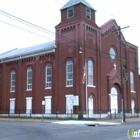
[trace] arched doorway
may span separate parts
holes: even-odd
[[[91,95],[88,99],[88,105],[89,113],[89,117],[93,117],[92,116],[94,112],[94,100],[92,96]]]
[[[134,117],[135,113],[135,100],[133,98],[131,101],[131,108],[132,114]]]
[[[119,113],[118,112],[118,93],[116,88],[114,87],[111,88],[110,100],[110,104],[111,114]]]

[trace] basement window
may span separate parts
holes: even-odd
[[[74,7],[71,7],[67,9],[67,17],[68,19],[74,17]]]

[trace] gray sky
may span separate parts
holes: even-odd
[[[59,9],[69,0],[14,0],[0,0],[0,10],[4,11],[20,18],[37,25],[47,29],[48,30],[54,32],[50,34],[50,32],[46,33],[41,32],[11,19],[5,16],[0,13],[0,54],[2,53],[10,50],[16,48],[26,47],[54,40],[55,34],[54,36],[55,28],[54,28],[60,21],[60,13]],[[138,15],[140,12],[139,4],[139,0],[86,0],[97,10],[96,15],[96,22],[98,26],[100,26],[106,22],[111,19],[115,19],[118,25],[122,27],[129,26],[131,26],[122,32],[124,36],[127,41],[137,46],[140,46],[140,41],[139,36],[140,30],[139,26],[140,24],[140,20]],[[36,35],[22,30],[9,25],[7,24],[12,24],[19,27],[35,33],[41,35],[41,36]],[[139,54],[139,58],[140,60],[140,56]],[[45,37],[40,37],[43,36]]]

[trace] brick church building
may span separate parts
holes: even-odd
[[[117,22],[113,19],[110,20],[100,27],[96,23],[96,10],[85,0],[70,0],[60,9],[61,13],[61,22],[55,27],[56,31],[56,36],[55,41],[53,41],[39,45],[9,51],[0,55],[0,114],[4,114],[8,113],[15,114],[17,113],[26,114],[30,113],[35,114],[42,114],[42,107],[44,106],[45,110],[45,114],[55,114],[57,110],[60,114],[64,114],[72,112],[76,114],[80,111],[86,112],[87,109],[90,115],[98,114],[99,110],[107,114],[109,111],[119,113],[122,111],[121,99],[122,95],[121,91],[120,60],[120,40],[121,38],[122,52],[123,73],[124,95],[124,105],[126,113],[131,110],[134,114],[136,110],[140,110],[140,80],[138,72],[138,47],[126,41],[123,34],[119,34]],[[86,76],[86,81],[81,82],[83,76]]]

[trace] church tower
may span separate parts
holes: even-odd
[[[56,72],[57,78],[55,82],[55,88],[57,92],[57,94],[56,107],[63,108],[63,110],[67,109],[65,110],[72,108],[70,107],[64,107],[65,105],[67,106],[67,97],[71,95],[78,95],[79,97],[79,106],[74,108],[76,109],[74,110],[84,110],[86,109],[85,100],[85,89],[84,85],[81,85],[81,81],[83,73],[83,67],[85,63],[85,60],[91,59],[93,63],[94,62],[98,59],[98,54],[95,53],[95,49],[99,48],[99,35],[100,30],[95,21],[95,14],[96,10],[85,0],[70,0],[60,9],[61,13],[61,22],[55,27],[56,29],[56,59],[57,57],[56,63],[56,67],[57,71]],[[69,69],[72,69],[72,75],[67,73],[70,73],[69,70],[68,62],[72,63],[72,67]],[[72,81],[70,81],[70,78],[72,78]],[[94,89],[91,89],[91,93],[92,91]],[[61,78],[61,83],[60,81]]]
[[[85,28],[85,27],[92,32],[94,32],[94,28],[95,28],[99,29],[95,22],[95,12],[96,12],[94,8],[85,0],[70,0],[60,9],[61,11],[61,22],[56,26],[56,41],[59,42],[60,42],[60,40],[57,40],[61,36],[61,42],[68,42],[68,40],[74,40],[78,42],[83,43],[81,42],[85,36],[83,36]],[[89,39],[89,35],[87,35],[88,37]],[[92,36],[91,34],[90,36]],[[60,36],[57,36],[58,35]]]

